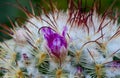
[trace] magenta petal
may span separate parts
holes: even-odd
[[[65,36],[62,36],[54,31],[54,30],[49,27],[44,27],[41,29],[44,35],[45,40],[46,40],[48,48],[49,48],[51,53],[57,57],[60,57],[61,53],[62,46],[63,47],[67,48],[67,42]],[[64,29],[63,33],[65,31]]]
[[[44,37],[47,37],[52,34],[56,32],[54,31],[49,27],[42,27],[41,29],[42,33],[43,31]]]
[[[62,35],[62,36],[66,37],[65,36],[67,32],[67,27],[65,26],[63,30]]]
[[[77,73],[81,73],[82,71],[82,67],[78,66],[80,67],[77,67]]]
[[[113,61],[111,62],[106,64],[106,67],[119,68],[120,68],[120,61]]]

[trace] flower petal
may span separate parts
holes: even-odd
[[[65,34],[66,28],[63,32],[63,36],[62,36],[53,30],[52,28],[48,27],[44,27],[43,26],[42,31],[44,35],[45,40],[46,38],[48,48],[49,48],[51,53],[57,57],[60,57],[61,53],[61,48],[63,47],[67,48],[67,42],[64,36],[65,36]]]

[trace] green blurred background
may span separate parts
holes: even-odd
[[[25,14],[20,10],[14,6],[12,5],[17,4],[16,0],[0,0],[0,24],[4,24],[4,23],[10,26],[9,20],[8,20],[7,16],[9,16],[14,21],[16,17],[25,17]],[[114,0],[97,0],[98,2],[100,1],[101,3],[101,11],[99,12],[102,12],[110,6],[113,2],[114,1],[115,1],[115,3],[113,7],[113,11],[114,10],[117,8],[120,13],[120,0],[116,0],[116,1]],[[52,2],[54,2],[57,6],[57,8],[66,10],[67,6],[67,0],[52,0]],[[43,3],[44,0],[32,0],[33,4],[33,6],[37,7],[35,8],[35,11],[39,10],[40,12],[40,8],[38,8],[39,6],[43,6],[46,7],[46,4]],[[30,11],[31,11],[30,8],[29,4],[29,0],[19,0],[20,4],[25,7]],[[87,1],[87,5],[89,8],[94,0],[82,0],[84,5],[85,1]],[[0,36],[6,37],[6,35],[0,32]],[[79,0],[73,0],[76,2]],[[48,1],[50,0],[46,0],[44,1]],[[1,26],[0,28],[1,30]]]

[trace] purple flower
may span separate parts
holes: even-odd
[[[49,27],[42,27],[41,30],[47,43],[47,46],[50,52],[50,54],[51,54],[60,59],[64,54],[66,54],[67,49],[66,51],[67,47],[67,41],[65,37],[66,33],[65,30],[66,32],[66,28],[64,28],[63,32],[62,30],[62,35],[59,34],[51,28]]]
[[[120,60],[118,61],[113,61],[106,64],[106,67],[119,68],[120,68]]]
[[[26,53],[23,53],[22,55],[24,60],[27,60],[28,58],[28,57]]]
[[[77,68],[77,72],[75,73],[81,74],[82,72],[82,67],[78,66]]]

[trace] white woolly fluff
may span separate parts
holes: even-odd
[[[98,64],[101,64],[107,62],[113,61],[112,56],[109,59],[108,57],[113,53],[119,49],[120,49],[119,44],[120,46],[120,36],[114,38],[109,41],[109,40],[116,32],[118,28],[118,26],[117,22],[113,23],[109,17],[106,18],[102,24],[102,26],[103,26],[110,21],[112,22],[108,24],[102,29],[104,36],[102,40],[102,38],[97,41],[100,43],[107,43],[107,45],[105,45],[107,53],[106,51],[105,56],[106,54],[106,58],[104,57],[103,56],[104,53],[100,53],[97,49],[100,49],[101,51],[101,48],[97,43],[91,42],[87,44],[83,47],[84,44],[90,41],[94,41],[100,37],[101,36],[101,32],[96,33],[100,25],[102,20],[102,16],[98,15],[95,11],[92,16],[93,22],[93,24],[91,24],[90,19],[91,18],[89,18],[87,23],[89,27],[90,31],[89,32],[89,36],[87,30],[79,27],[74,24],[72,28],[71,29],[71,24],[67,23],[69,16],[68,14],[63,12],[59,12],[54,15],[55,18],[55,22],[51,13],[49,14],[48,15],[57,27],[57,29],[55,29],[57,33],[61,34],[61,33],[66,25],[67,29],[67,33],[69,34],[70,38],[67,36],[66,36],[68,43],[69,47],[67,48],[74,53],[77,51],[75,50],[81,50],[84,52],[86,61],[87,64],[95,62]],[[30,60],[32,62],[30,66],[26,67],[28,69],[29,73],[29,74],[33,74],[33,78],[41,77],[39,75],[38,69],[34,68],[35,66],[33,59],[34,59],[32,55],[31,56],[32,52],[30,51],[34,48],[29,44],[28,45],[27,40],[26,38],[28,38],[31,43],[31,44],[35,45],[35,43],[38,38],[42,39],[44,38],[40,35],[43,33],[38,33],[40,27],[47,26],[51,27],[50,24],[52,24],[50,20],[44,15],[41,15],[41,18],[45,20],[37,19],[40,17],[35,17],[28,19],[29,21],[24,24],[31,33],[30,33],[25,29],[22,28],[16,31],[15,35],[13,37],[15,41],[11,40],[9,41],[5,41],[9,47],[13,50],[15,49],[15,51],[20,53],[21,55],[24,53],[26,53]],[[118,69],[112,72],[111,69],[107,69],[106,72],[107,77],[109,78],[114,77],[117,75],[119,75],[120,70]],[[76,68],[72,67],[70,63],[63,67],[70,72],[70,77],[68,78],[72,78],[76,71]],[[45,44],[46,44],[44,39],[40,44],[40,49],[43,49],[40,51],[46,51]],[[52,62],[50,60],[50,70],[54,70],[57,66]],[[20,67],[24,67],[23,60],[25,59],[21,59],[18,63]],[[21,41],[25,42],[21,45],[17,45],[17,43],[21,42]],[[7,48],[1,44],[2,47],[7,50]],[[90,75],[87,75],[86,78],[91,78]],[[27,44],[23,44],[26,42]],[[92,56],[90,55],[91,52]],[[73,48],[70,47],[73,46]],[[117,52],[120,53],[120,51]],[[95,26],[95,31],[94,29]],[[52,28],[54,28],[53,26]],[[92,57],[93,55],[93,59]],[[48,22],[45,22],[46,21]],[[31,36],[28,36],[29,35]],[[89,52],[90,50],[90,53]]]

